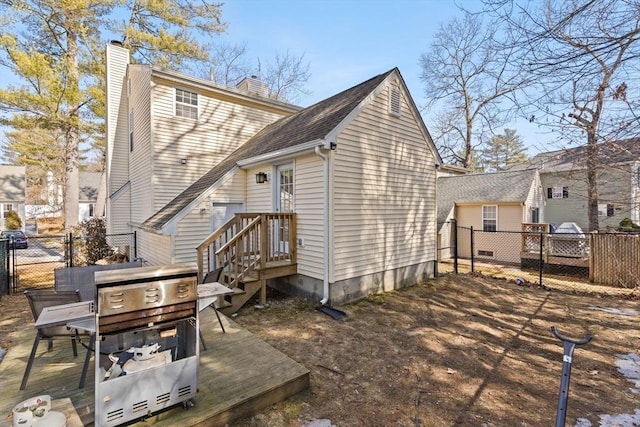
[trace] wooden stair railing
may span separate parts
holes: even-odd
[[[222,275],[220,281],[237,291],[231,299],[237,296],[240,301],[231,304],[236,310],[259,290],[261,291],[261,303],[266,303],[266,279],[274,277],[266,272],[272,267],[287,265],[291,266],[296,264],[296,237],[295,213],[245,213],[237,214],[220,228],[212,233],[197,247],[198,276],[200,284],[210,268],[222,268]]]

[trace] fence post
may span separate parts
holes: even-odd
[[[542,286],[543,284],[543,237],[543,233],[541,230],[539,238],[539,285]]]
[[[451,219],[452,229],[452,237],[454,256],[454,270],[455,274],[458,274],[458,255],[457,234],[457,223],[455,219]]]
[[[134,260],[138,258],[137,253],[137,230],[134,230],[133,233],[133,258]]]
[[[69,245],[68,249],[69,257],[69,267],[74,267],[74,253],[73,240],[73,236],[72,232],[69,232],[68,237]]]
[[[474,267],[474,233],[473,226],[471,226],[470,229],[470,240],[471,252],[470,256],[471,266],[471,273],[475,272]]]

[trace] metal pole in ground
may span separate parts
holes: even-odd
[[[539,241],[540,239],[539,246],[539,285],[542,286],[543,284],[543,265],[544,261],[543,252],[544,248],[543,241],[543,234],[544,233],[540,232]]]
[[[452,229],[452,240],[454,251],[454,271],[457,275],[458,273],[458,255],[457,234],[457,223],[455,219],[452,219],[450,223],[451,223]]]
[[[470,256],[471,264],[471,271],[473,274],[474,270],[474,233],[473,226],[471,226],[470,229],[470,238],[471,252]]]
[[[556,420],[556,427],[565,427],[568,402],[568,398],[570,379],[572,361],[572,357],[574,350],[577,345],[583,345],[591,341],[592,336],[590,335],[578,340],[574,340],[563,336],[558,332],[555,326],[552,326],[551,329],[554,336],[562,341],[564,346],[563,363],[562,375],[558,402],[558,406]]]

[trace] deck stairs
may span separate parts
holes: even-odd
[[[220,281],[235,292],[218,300],[216,304],[219,310],[225,314],[233,314],[260,292],[260,304],[266,304],[266,289],[268,280],[295,274],[297,270],[295,228],[295,213],[245,213],[237,214],[221,227],[212,233],[198,245],[198,276],[201,283]]]

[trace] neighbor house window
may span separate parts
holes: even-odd
[[[3,207],[2,217],[5,218],[7,217],[7,213],[14,210],[13,205],[14,204],[4,204]]]
[[[400,90],[395,87],[390,87],[389,92],[389,113],[396,116],[400,116],[401,112],[401,99]]]
[[[134,143],[133,137],[134,139],[134,120],[133,111],[131,111],[129,115],[129,145],[130,151],[133,151],[133,146],[134,148],[133,141]]]
[[[95,215],[95,205],[96,204],[92,203],[90,204],[89,205],[89,217],[94,217]]]
[[[559,186],[555,186],[553,187],[548,187],[547,190],[547,198],[550,199],[557,199],[568,198],[568,187]]]
[[[482,206],[482,211],[483,231],[488,232],[495,232],[497,229],[497,206]]]
[[[598,216],[603,217],[610,217],[614,216],[614,205],[612,204],[598,204]]]
[[[184,117],[194,119],[198,119],[198,94],[180,89],[176,89],[175,92],[175,112],[176,116]]]

